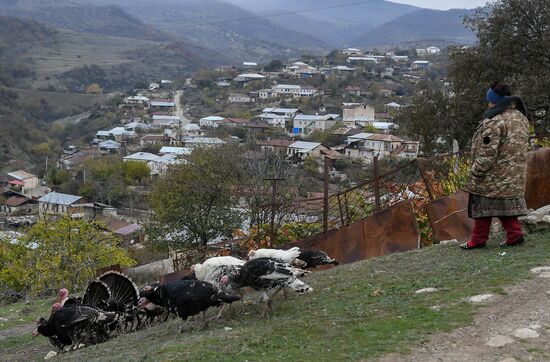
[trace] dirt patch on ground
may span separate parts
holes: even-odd
[[[448,333],[437,334],[425,345],[414,350],[408,355],[390,354],[381,359],[380,362],[424,361],[428,362],[443,361],[491,361],[502,362],[525,361],[550,361],[550,278],[537,277],[507,288],[505,295],[496,295],[485,303],[476,316],[472,325],[454,330]],[[526,335],[538,338],[518,338]],[[529,329],[535,333],[525,330],[518,332],[518,329]]]

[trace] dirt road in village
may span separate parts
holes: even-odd
[[[504,295],[497,295],[487,300],[476,316],[472,325],[445,333],[434,335],[428,343],[422,347],[405,356],[393,354],[385,356],[379,362],[392,362],[415,361],[429,362],[442,361],[488,361],[503,362],[526,361],[550,361],[550,279],[547,274],[540,276],[505,289]]]

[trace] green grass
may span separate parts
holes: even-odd
[[[464,297],[485,293],[504,294],[504,287],[532,276],[529,270],[533,266],[548,265],[550,252],[550,233],[530,236],[527,245],[504,251],[496,247],[494,242],[487,249],[468,252],[461,250],[456,246],[436,246],[418,251],[392,255],[363,262],[346,265],[327,271],[316,273],[304,279],[314,287],[314,292],[305,296],[292,295],[286,301],[279,297],[275,298],[273,311],[268,319],[259,318],[259,305],[247,306],[248,315],[240,316],[231,311],[225,314],[225,323],[213,323],[207,331],[193,331],[182,334],[176,332],[181,322],[176,320],[135,333],[121,336],[106,343],[61,356],[62,360],[232,360],[240,361],[319,360],[356,360],[373,358],[392,352],[404,353],[428,341],[431,334],[456,328],[471,323],[478,306],[463,302]],[[5,346],[8,353],[25,353],[27,359],[41,359],[51,347],[37,348],[31,353],[24,352],[28,345],[25,340]],[[427,287],[439,287],[440,292],[416,295],[415,290]],[[232,331],[225,331],[223,327],[231,327]],[[430,309],[439,305],[439,310]]]
[[[24,302],[5,305],[0,305],[0,317],[8,319],[8,321],[0,321],[0,331],[4,330],[28,323],[35,322],[39,315],[47,315],[50,310],[53,303],[53,298],[48,299],[39,300],[29,304],[28,305]]]

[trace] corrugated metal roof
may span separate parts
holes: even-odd
[[[147,161],[154,161],[160,157],[158,156],[150,153],[144,152],[138,152],[124,157],[124,160]]]
[[[18,170],[18,171],[7,173],[8,176],[19,180],[23,180],[36,177],[36,176],[27,172],[23,170]]]
[[[112,140],[108,140],[98,144],[98,147],[103,148],[118,148],[122,145],[120,143]]]
[[[181,147],[175,147],[165,146],[160,149],[159,153],[166,154],[186,155],[188,155],[192,153],[193,149],[189,148]]]
[[[299,149],[303,151],[310,151],[321,145],[321,143],[314,142],[300,141],[296,141],[289,146],[289,148],[294,148]]]
[[[38,199],[39,202],[42,202],[63,205],[70,205],[82,199],[82,197],[81,196],[59,193],[56,192],[52,192]]]

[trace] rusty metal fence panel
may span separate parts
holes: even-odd
[[[460,191],[455,194],[438,199],[427,205],[427,214],[434,231],[435,240],[440,241],[454,239],[461,241],[465,241],[470,237],[473,226],[473,220],[468,218],[467,212],[468,204],[468,194],[463,191]]]
[[[411,201],[403,201],[384,210],[373,214],[367,218],[342,227],[340,229],[317,235],[295,243],[291,245],[307,248],[321,249],[342,263],[349,263],[374,257],[385,255],[390,253],[411,250],[419,248],[419,235],[413,206]]]
[[[529,153],[528,156],[527,181],[526,186],[526,199],[528,207],[535,209],[550,204],[550,148],[544,148]]]

